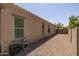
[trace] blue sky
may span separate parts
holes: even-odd
[[[24,8],[25,9],[40,17],[52,23],[59,23],[59,22],[65,25],[65,26],[68,25],[69,19],[68,20],[69,16],[73,15],[78,16],[79,16],[79,4],[75,3],[77,4],[69,3],[71,4],[65,3],[16,3],[16,5],[17,5]]]

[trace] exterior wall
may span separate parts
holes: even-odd
[[[26,37],[27,43],[30,44],[44,37],[48,36],[52,34],[55,34],[55,26],[52,24],[51,24],[48,22],[40,18],[39,17],[32,14],[26,11],[26,12],[23,10],[19,8],[16,8],[16,6],[14,6],[11,4],[12,5],[7,4],[3,4],[4,6],[3,10],[2,8],[1,11],[1,52],[3,52],[7,51],[9,46],[12,42],[12,41],[16,40],[15,36],[15,32],[14,19],[14,15],[18,15],[22,17],[24,17],[24,37]],[[52,26],[51,33],[48,34],[48,25],[50,24]],[[42,34],[42,23],[44,23],[45,29],[44,30],[45,34]]]
[[[0,9],[0,32],[1,30],[1,7]],[[0,33],[0,53],[1,51],[1,31]]]
[[[51,35],[51,34],[55,34],[56,32],[56,26],[51,26],[53,25],[49,23],[50,31],[50,33],[47,33]]]
[[[30,18],[28,22],[28,20],[25,20],[25,36],[27,39],[29,44],[30,43],[31,43],[37,40],[37,38],[43,37],[42,36],[42,25],[40,21],[41,20],[34,20],[34,18]]]
[[[11,15],[9,10],[5,9],[1,9],[1,52],[3,52],[7,50],[9,48],[7,48],[11,43],[12,40],[14,40],[14,19]]]

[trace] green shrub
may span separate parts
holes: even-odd
[[[69,19],[69,28],[74,28],[79,25],[78,16],[70,16]]]

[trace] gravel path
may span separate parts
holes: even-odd
[[[32,56],[70,56],[74,55],[73,44],[72,46],[71,42],[68,41],[68,35],[66,34],[57,34],[57,35],[51,38],[44,39],[44,41],[38,41],[38,42],[33,44],[26,49],[25,50],[27,51],[23,52],[22,50],[19,54],[16,55],[21,56],[25,56],[23,55]],[[45,40],[46,40],[46,41],[45,42]],[[41,42],[42,42],[42,43],[41,44]]]

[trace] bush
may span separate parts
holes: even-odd
[[[79,25],[78,16],[77,17],[75,16],[70,16],[69,19],[69,28],[74,28]]]

